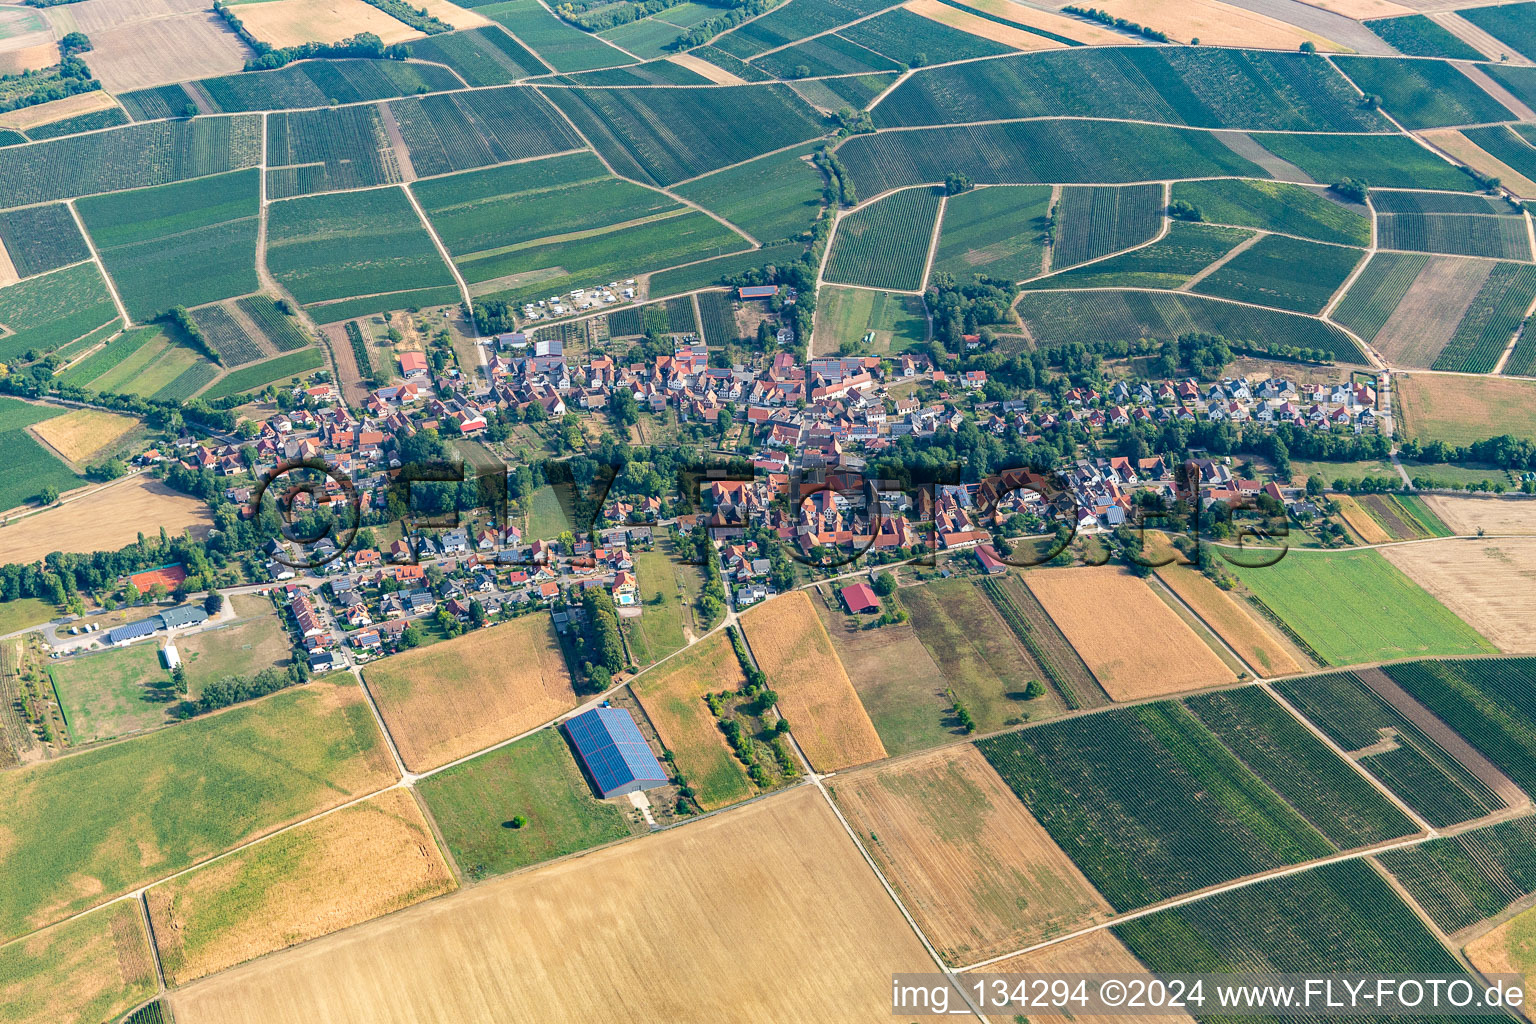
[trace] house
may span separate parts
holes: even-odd
[[[423,376],[427,373],[428,365],[425,355],[420,352],[409,351],[401,353],[398,357],[402,376],[408,380],[414,378]]]
[[[602,799],[665,786],[668,781],[667,775],[637,727],[629,711],[622,708],[604,706],[590,710],[567,721],[563,726],[587,775]]]
[[[879,599],[869,584],[859,583],[842,588],[838,593],[851,614],[866,614],[878,612],[880,608]]]
[[[989,544],[981,544],[975,549],[978,560],[984,573],[989,575],[1000,574],[1006,572],[1007,566],[997,556],[995,549]]]

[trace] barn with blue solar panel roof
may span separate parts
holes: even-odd
[[[661,787],[668,783],[668,777],[626,709],[605,706],[589,710],[567,721],[564,728],[587,775],[601,796],[605,798]]]

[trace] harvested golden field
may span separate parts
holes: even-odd
[[[113,453],[118,445],[139,425],[139,421],[133,417],[95,409],[77,409],[33,425],[32,432],[69,461],[81,466]]]
[[[1030,570],[1022,578],[1094,674],[1111,698],[1118,701],[1165,695],[1233,681],[1236,676],[1199,637],[1143,581],[1118,568],[1107,566]]]
[[[1205,45],[1294,50],[1304,42],[1312,42],[1318,50],[1343,52],[1349,49],[1324,37],[1279,20],[1216,0],[1106,0],[1096,6],[1117,17],[1124,17],[1159,29],[1180,42],[1198,39]]]
[[[0,6],[0,73],[11,74],[48,67],[58,63],[60,58],[54,34],[49,22],[37,9],[23,6]]]
[[[0,240],[0,287],[4,287],[20,280],[19,274],[3,242]]]
[[[1386,543],[1394,539],[1352,496],[1344,494],[1329,495],[1339,506],[1341,516],[1352,530],[1357,534],[1364,543],[1371,544]]]
[[[630,687],[666,748],[673,754],[676,768],[692,789],[702,809],[710,810],[746,799],[756,793],[703,697],[706,693],[740,689],[746,681],[728,638],[722,631],[696,644],[635,681]]]
[[[156,977],[138,901],[123,901],[0,947],[0,1019],[9,1024],[94,1024],[114,1018],[155,993]]]
[[[252,52],[228,27],[205,0],[86,0],[47,9],[47,15],[59,35],[76,30],[88,33],[94,48],[83,58],[107,91],[116,93],[240,71]]]
[[[1482,497],[1430,494],[1423,496],[1424,503],[1456,534],[1471,536],[1481,530],[1487,534],[1536,534],[1536,497]]]
[[[824,1020],[832,1006],[839,1022],[889,1022],[891,971],[934,971],[935,966],[818,792],[804,787],[680,828],[504,878],[194,984],[170,996],[178,1024],[413,1024],[426,1020],[471,1024],[547,1024],[615,1020],[715,1024],[724,1019],[758,1022]]]
[[[869,838],[867,848],[940,955],[953,966],[971,963],[1081,928],[1110,916],[1111,908],[1053,841],[975,747],[968,744],[840,776],[830,788],[855,834]]]
[[[377,34],[386,45],[423,37],[422,33],[362,0],[262,0],[240,4],[237,13],[247,29],[258,39],[277,48],[301,45],[306,42],[331,42],[365,31]]]
[[[535,614],[471,632],[445,642],[396,655],[370,665],[364,671],[365,678],[407,767],[419,771],[438,767],[545,723],[578,703],[549,615]]]
[[[1482,375],[1418,374],[1394,374],[1394,410],[1405,437],[1421,441],[1441,440],[1451,444],[1464,445],[1506,433],[1522,436],[1536,435],[1536,385],[1529,381],[1505,379]]]
[[[1411,13],[1415,9],[1439,9],[1433,5],[1451,6],[1454,0],[1410,0],[1407,6],[1387,0],[1300,0],[1311,6],[1356,20],[1364,20],[1389,17]],[[1475,6],[1483,0],[1467,0],[1466,6]]]
[[[1158,578],[1195,611],[1198,616],[1251,666],[1264,676],[1286,675],[1304,670],[1288,644],[1267,625],[1248,613],[1245,603],[1236,601],[1191,565],[1171,564],[1156,570]]]
[[[117,106],[115,99],[105,91],[95,90],[40,104],[21,108],[0,115],[0,128],[24,130],[67,118]]]
[[[1485,974],[1516,974],[1529,975],[1536,971],[1536,910],[1526,910],[1466,945],[1465,952],[1473,966]],[[1529,980],[1525,988],[1527,997],[1521,1011],[1527,1019],[1535,1019],[1529,998],[1530,988]]]
[[[1485,175],[1499,179],[1501,185],[1520,197],[1529,198],[1536,197],[1536,183],[1485,151],[1456,129],[1439,129],[1419,132],[1423,139]]]
[[[995,22],[945,4],[938,0],[910,0],[903,6],[909,11],[952,28],[984,38],[988,38],[1021,50],[1037,50],[1061,48],[1064,44],[1050,38]]]
[[[1042,974],[1073,973],[1102,973],[1129,976],[1149,974],[1145,966],[1107,929],[1100,930],[980,969],[987,973],[1019,973]],[[1184,1014],[1143,1014],[1128,1013],[1121,1015],[1108,1015],[1085,1018],[1097,1024],[1194,1024],[1193,1018]],[[1086,1019],[1056,1015],[1030,1013],[1030,1024],[1068,1024]]]
[[[149,890],[147,898],[163,969],[169,984],[182,984],[256,958],[404,908],[458,887],[414,798],[405,789],[396,789],[304,824]]]
[[[779,707],[787,719],[796,740],[816,771],[829,771],[886,757],[886,752],[808,597],[802,590],[772,599],[747,611],[740,620],[753,655],[779,697]]]
[[[967,6],[983,13],[1022,25],[1042,29],[1087,45],[1136,45],[1138,38],[1115,32],[1088,20],[1060,15],[1004,0],[967,0]],[[916,13],[924,12],[913,7]]]
[[[194,537],[206,536],[213,519],[206,503],[175,491],[146,475],[138,475],[16,521],[0,529],[0,550],[7,561],[31,562],[55,551],[72,552],[115,550],[136,541],[138,533],[156,534],[162,525],[172,536],[191,528]]]
[[[465,29],[488,26],[494,23],[474,10],[464,8],[445,0],[421,0],[412,6],[425,10],[427,14],[451,25],[456,29]]]
[[[1536,604],[1530,599],[1536,591],[1536,537],[1496,540],[1462,539],[1395,545],[1379,549],[1383,556],[1506,654],[1536,652]]]
[[[694,72],[717,84],[726,85],[736,85],[745,84],[745,81],[727,70],[702,59],[685,53],[668,55],[671,62]]]

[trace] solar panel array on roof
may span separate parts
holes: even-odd
[[[603,798],[666,785],[667,776],[626,709],[600,706],[565,722],[565,728],[585,767]]]
[[[162,628],[162,620],[157,614],[143,620],[114,628],[105,634],[105,640],[110,644],[118,644],[150,635]]]

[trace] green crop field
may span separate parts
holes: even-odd
[[[1268,235],[1239,253],[1193,287],[1195,292],[1304,313],[1318,314],[1364,256],[1361,249],[1323,244],[1279,235]]]
[[[480,87],[505,84],[515,79],[548,72],[548,67],[510,35],[494,27],[484,27],[413,40],[411,46],[414,58],[445,64],[459,74],[469,85]]]
[[[1155,236],[1162,226],[1163,190],[1159,184],[1116,187],[1063,187],[1055,213],[1055,235],[1051,263],[1053,269],[1062,269],[1143,243]]]
[[[1401,58],[1345,57],[1334,58],[1336,65],[1367,94],[1380,96],[1383,108],[1409,130],[1515,120],[1516,116],[1453,65],[1445,61]]]
[[[505,0],[476,7],[476,12],[502,25],[546,63],[561,72],[579,71],[635,63],[634,58],[594,36],[562,21],[537,0]]]
[[[205,357],[180,340],[173,340],[161,327],[149,327],[126,335],[86,362],[91,362],[115,352],[100,365],[105,368],[83,385],[103,394],[132,394],[149,397],[195,366],[207,367],[207,380],[219,372]]]
[[[10,360],[31,349],[49,351],[90,333],[115,318],[117,314],[100,274],[93,263],[82,263],[0,289],[0,324],[9,330],[0,340],[0,361]]]
[[[192,306],[257,290],[255,255],[260,172],[249,169],[225,175],[79,200],[77,209],[134,320],[150,320],[174,306]]]
[[[969,125],[914,131],[898,131],[849,136],[838,148],[837,155],[850,172],[861,196],[871,196],[899,187],[924,183],[942,183],[950,172],[962,172],[979,184],[1016,184],[1138,181],[1219,176],[1266,176],[1260,168],[1227,148],[1208,132],[1161,126],[1097,121],[1053,120],[1000,124]],[[1452,171],[1470,188],[1470,179]]]
[[[1384,853],[1380,860],[1443,931],[1454,932],[1497,914],[1515,901],[1536,892],[1536,817],[1523,817],[1443,838],[1438,838],[1416,847]]]
[[[633,90],[591,89],[550,89],[545,92],[620,174],[659,185],[669,185],[819,136],[826,130],[818,114],[785,85],[759,85],[704,89],[660,88]],[[663,126],[689,124],[686,144]]]
[[[246,366],[227,375],[208,391],[206,398],[213,399],[239,394],[264,387],[268,384],[304,376],[310,371],[320,368],[324,363],[324,358],[319,348],[306,348],[265,361]]]
[[[75,364],[61,374],[60,379],[69,386],[94,387],[93,382],[133,355],[160,332],[159,328],[149,327],[126,332],[105,344],[103,348]]]
[[[272,114],[267,120],[268,195],[274,198],[399,182],[401,175],[377,105],[363,105]]]
[[[636,580],[639,587],[642,616],[621,619],[621,624],[637,663],[643,666],[651,664],[679,650],[687,643],[683,628],[683,612],[680,583],[674,568],[681,570],[668,555],[656,550],[638,550],[633,553]]]
[[[529,737],[423,780],[417,787],[459,868],[472,880],[498,874],[629,836],[624,814],[615,805],[595,800],[561,732],[546,728]],[[510,827],[513,816],[523,816],[528,823],[518,830]]]
[[[1316,319],[1280,311],[1257,308],[1183,294],[1166,294],[1126,291],[1041,291],[1026,293],[1017,304],[1018,311],[1037,343],[1045,345],[1106,340],[1173,339],[1190,331],[1219,334],[1232,341],[1293,346],[1324,351],[1340,361],[1365,364],[1367,360],[1352,341],[1336,327]]]
[[[1460,973],[1459,964],[1379,875],[1363,860],[1350,860],[1229,891],[1115,926],[1114,932],[1150,971],[1161,973],[1320,973],[1411,974]],[[1434,1018],[1398,1017],[1421,1024]]]
[[[877,96],[884,92],[896,81],[898,76],[893,73],[872,73],[819,79],[800,80],[791,84],[794,91],[809,103],[821,108],[836,111],[845,109],[862,110]],[[755,71],[755,64],[745,66]],[[748,75],[741,75],[748,80],[754,80]]]
[[[1200,210],[1204,222],[1256,228],[1328,242],[1365,247],[1371,243],[1371,224],[1369,218],[1313,189],[1284,183],[1241,179],[1176,182],[1172,189],[1172,200],[1189,202]]]
[[[1199,48],[1126,47],[1047,51],[917,71],[876,108],[875,121],[883,127],[986,121],[991,119],[1048,116],[1105,117],[1199,127],[1299,131],[1387,131],[1390,127],[1379,114],[1362,108],[1349,84],[1325,61],[1295,53]]]
[[[127,114],[120,107],[109,107],[104,109],[54,121],[28,130],[29,137],[35,141],[56,138],[74,134],[127,124],[130,120]]]
[[[1491,789],[1353,673],[1342,672],[1279,681],[1274,685],[1283,697],[1339,746],[1350,752],[1373,748],[1389,736],[1395,744],[1359,757],[1357,761],[1435,827],[1444,827],[1492,813],[1504,805]]]
[[[1531,19],[1536,10],[1536,3],[1517,3],[1503,6],[1474,7],[1458,13],[1467,20],[1510,46],[1519,54],[1528,58],[1536,58],[1536,28]]]
[[[1287,803],[1341,850],[1374,844],[1417,832],[1413,822],[1352,768],[1263,691],[1250,687],[1188,698],[1183,703],[1240,761],[1283,797]]]
[[[1143,247],[1040,279],[1025,287],[1033,289],[1060,289],[1106,287],[1126,287],[1176,289],[1251,236],[1252,232],[1237,228],[1174,221],[1163,238]]]
[[[1536,678],[1536,658],[1514,658],[1436,662],[1428,661],[1387,667],[1388,676],[1474,746],[1524,790],[1536,783],[1536,703],[1532,683]]]
[[[976,742],[979,749],[1061,847],[1116,910],[1125,911],[1239,877],[1326,855],[1333,846],[1246,768],[1180,705],[1165,701],[1059,721]]]
[[[762,248],[706,260],[651,275],[649,286],[650,295],[657,298],[720,285],[723,279],[768,265],[783,266],[798,260],[806,253],[806,245],[796,241],[772,243]]]
[[[1480,66],[1497,83],[1507,89],[1519,101],[1528,105],[1536,101],[1536,70],[1528,66],[1511,66],[1503,64],[1486,63]],[[1527,125],[1512,126],[1517,131],[1528,136]],[[1505,9],[1511,10],[1525,7],[1525,4],[1514,4]]]
[[[940,197],[932,188],[916,188],[898,192],[839,219],[824,275],[826,281],[883,289],[916,291],[922,288],[932,234],[940,206]]]
[[[725,293],[714,291],[700,292],[697,297],[701,321],[701,332],[707,346],[718,348],[736,342],[738,338],[738,330],[729,296]],[[652,286],[654,292],[656,278],[652,278]]]
[[[1483,54],[1428,17],[1418,14],[1369,20],[1362,23],[1374,33],[1405,55],[1423,57],[1436,57],[1460,60],[1482,61],[1486,59]]]
[[[1044,234],[1049,210],[1050,188],[1042,186],[978,188],[947,199],[933,269],[950,273],[960,282],[968,281],[973,273],[1015,281],[1035,276],[1041,271]]]
[[[1477,187],[1472,178],[1405,135],[1324,135],[1264,133],[1253,135],[1254,140],[1274,155],[1295,165],[1315,180],[1333,182],[1346,178],[1365,181],[1376,187],[1438,189],[1454,191],[1473,191]]]
[[[1530,261],[1532,253],[1523,217],[1505,202],[1484,196],[1405,192],[1375,192],[1371,198],[1377,212],[1379,245],[1383,248]]]
[[[393,779],[380,734],[354,680],[345,675],[341,684],[319,682],[200,720],[0,776],[0,823],[15,839],[0,856],[9,883],[0,894],[0,935],[14,936],[210,856],[286,822],[385,785]],[[142,845],[147,836],[155,837],[153,848]]]
[[[19,1024],[93,1024],[112,1020],[155,993],[157,985],[155,966],[141,912],[136,902],[125,901],[0,948],[0,991],[6,992],[5,1020]]]
[[[1432,369],[1484,373],[1493,369],[1509,341],[1520,327],[1536,296],[1536,265],[1500,263],[1496,265],[1467,308],[1453,335],[1434,361]]]
[[[1536,149],[1509,124],[1463,129],[1463,135],[1470,141],[1496,159],[1528,178],[1536,174]]]
[[[273,274],[302,303],[452,284],[452,277],[406,197],[396,188],[324,195],[273,203],[269,211],[268,264]]]
[[[284,313],[271,298],[264,295],[243,298],[236,301],[237,307],[246,314],[278,352],[291,352],[308,346],[312,341],[298,325],[297,321]]]
[[[73,743],[82,744],[129,735],[166,722],[168,705],[176,696],[170,688],[170,675],[161,662],[158,644],[148,643],[61,660],[48,667]]]
[[[778,78],[793,78],[867,73],[900,69],[899,63],[874,51],[833,34],[810,39],[793,46],[764,55],[754,61],[757,67]]]
[[[1255,568],[1231,567],[1239,579],[1331,666],[1443,654],[1493,653],[1494,647],[1374,550],[1322,553],[1292,550],[1275,565]]]
[[[783,46],[809,36],[823,33],[877,12],[888,5],[880,0],[824,0],[820,3],[808,5],[786,5],[741,25],[733,31],[716,37],[713,42],[716,47],[743,59],[750,58],[766,50]]]
[[[736,167],[716,172],[674,189],[676,193],[720,215],[761,242],[798,238],[808,231],[821,210],[823,175],[807,159],[809,150],[791,150],[760,158]]]
[[[903,64],[916,67],[941,60],[950,61],[1011,53],[1011,47],[948,26],[899,7],[841,30],[837,35],[875,51]]]
[[[510,87],[449,95],[413,97],[388,104],[406,144],[418,178],[583,148],[584,144],[552,105],[532,88]]]
[[[21,208],[0,214],[0,240],[19,276],[25,278],[51,271],[67,265],[89,259],[90,254],[84,239],[69,212],[62,204]]]
[[[646,85],[710,85],[711,80],[680,64],[668,59],[656,59],[639,64],[631,64],[624,67],[599,70],[560,76],[554,80],[562,84],[600,87]]]
[[[1428,255],[1380,252],[1375,254],[1335,308],[1332,319],[1353,331],[1368,342],[1374,340],[1428,262]]]
[[[26,433],[24,427],[63,414],[62,407],[34,405],[10,398],[0,398],[0,461],[8,470],[0,479],[0,510],[9,509],[30,501],[44,486],[54,486],[61,492],[76,486],[82,482],[65,464]]]
[[[234,367],[260,359],[265,355],[259,344],[230,313],[223,305],[215,304],[194,309],[190,314],[191,318],[218,355],[223,366]]]
[[[845,345],[856,351],[866,351],[861,340],[874,333],[867,350],[873,354],[894,355],[926,344],[928,325],[921,297],[862,289],[850,289],[827,286],[819,293],[815,331],[815,351],[829,353],[841,350]]]
[[[217,108],[227,112],[321,107],[394,97],[463,87],[450,71],[430,65],[389,60],[346,59],[298,62],[276,70],[228,75],[199,80],[191,86],[211,99]]]
[[[130,126],[117,130],[59,139],[17,149],[0,149],[0,207],[13,207],[115,190],[155,185],[255,166],[260,158],[260,117],[239,117],[212,117]]]

